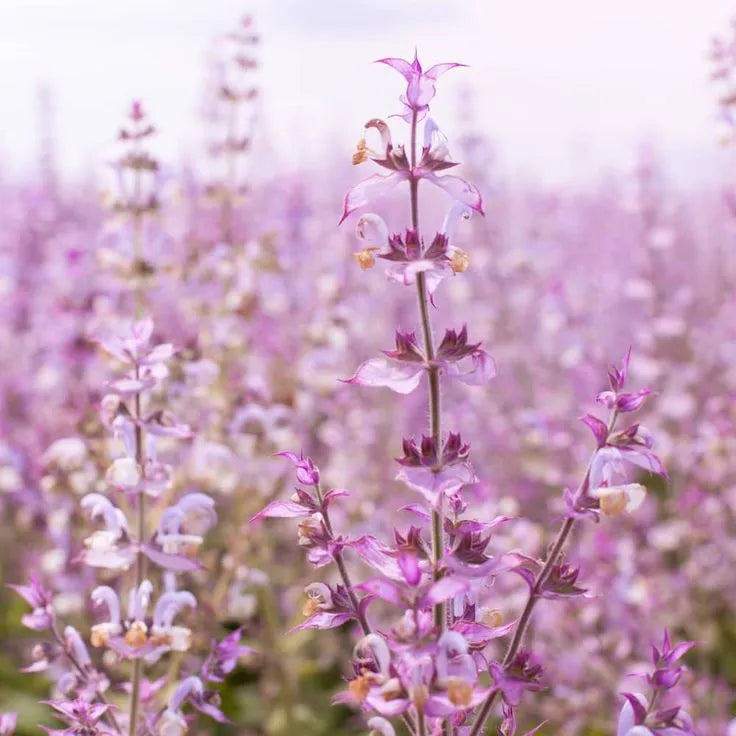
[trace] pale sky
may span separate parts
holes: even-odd
[[[162,156],[176,165],[185,153],[197,151],[200,127],[198,115],[207,51],[214,37],[226,30],[245,12],[253,13],[262,36],[263,120],[279,160],[290,167],[316,163],[326,147],[344,149],[347,158],[365,120],[396,111],[402,80],[396,73],[370,62],[384,56],[410,56],[416,44],[424,62],[462,61],[471,68],[451,71],[441,81],[433,115],[452,138],[459,95],[464,86],[473,90],[478,124],[494,141],[505,171],[552,182],[596,176],[602,168],[628,166],[634,146],[645,137],[656,141],[679,180],[713,181],[725,158],[716,147],[715,90],[709,82],[707,54],[711,35],[725,31],[736,6],[733,0],[405,0],[89,0],[0,0],[0,166],[16,173],[35,164],[38,131],[36,91],[41,83],[50,85],[55,103],[59,162],[66,174],[75,175],[101,165],[129,100],[140,97],[160,128]]]

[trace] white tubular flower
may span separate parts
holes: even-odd
[[[141,482],[141,472],[135,459],[131,457],[123,457],[115,459],[106,472],[106,481],[111,485],[121,488],[134,488]]]
[[[147,579],[142,581],[138,588],[134,588],[129,592],[128,607],[128,618],[132,621],[140,621],[144,620],[150,603],[153,587],[152,583]]]
[[[191,630],[186,627],[173,625],[173,618],[185,607],[196,608],[196,600],[193,594],[187,591],[175,591],[163,594],[158,602],[154,611],[153,624],[151,631],[151,638],[158,643],[175,651],[187,651],[191,645]]]
[[[188,699],[202,697],[204,690],[203,685],[200,679],[194,675],[185,679],[178,685],[171,698],[168,705],[159,718],[155,728],[157,736],[183,736],[187,731],[187,724],[182,713],[182,707]]]
[[[109,619],[108,621],[99,623],[91,627],[90,636],[91,645],[95,647],[105,646],[111,637],[116,636],[122,633],[122,626],[120,618],[120,602],[117,594],[113,589],[108,586],[99,586],[92,591],[91,598],[94,604],[99,606],[103,604],[107,606]]]
[[[157,533],[157,540],[165,552],[171,554],[180,554],[192,549],[196,550],[203,543],[203,537],[199,534],[181,532],[181,527],[188,517],[197,516],[204,521],[199,523],[201,528],[206,529],[211,527],[217,520],[213,499],[208,495],[201,493],[192,493],[186,495],[162,514]]]
[[[82,508],[89,513],[91,519],[102,518],[105,528],[94,532],[83,541],[87,549],[83,554],[83,558],[87,564],[96,567],[104,567],[112,569],[127,569],[136,555],[131,545],[123,545],[119,544],[127,534],[127,522],[123,513],[101,494],[91,493],[83,497],[81,501]]]
[[[366,246],[381,248],[385,247],[389,238],[389,231],[386,222],[378,215],[374,213],[367,213],[360,216],[356,223],[355,234],[358,239],[364,242]]]
[[[366,653],[375,660],[380,673],[385,676],[389,674],[389,669],[391,657],[389,648],[385,640],[377,634],[371,633],[360,639],[356,644],[354,650],[354,657],[357,659],[364,659]]]
[[[91,659],[87,648],[78,631],[72,626],[67,626],[64,632],[64,637],[71,652],[79,665],[84,668],[91,666]]]

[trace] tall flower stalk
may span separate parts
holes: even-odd
[[[373,149],[363,137],[352,159],[355,165],[371,160],[390,172],[366,178],[346,194],[341,222],[358,212],[356,234],[363,246],[354,256],[361,269],[370,270],[380,258],[388,262],[387,279],[416,290],[421,336],[397,328],[394,349],[362,363],[347,384],[388,388],[399,394],[411,394],[427,374],[429,430],[419,441],[405,437],[396,478],[421,499],[401,508],[419,518],[420,525],[394,531],[393,545],[367,534],[355,538],[336,534],[328,508],[350,494],[342,489],[323,490],[319,470],[311,458],[285,451],[295,467],[298,486],[290,501],[275,500],[254,517],[299,517],[298,543],[308,550],[308,560],[318,568],[334,561],[341,581],[335,587],[320,581],[306,586],[305,621],[295,628],[332,628],[354,620],[363,633],[354,649],[347,691],[337,696],[337,702],[353,703],[372,716],[368,722],[373,734],[394,735],[391,719],[401,716],[412,734],[480,734],[497,700],[503,704],[498,733],[512,736],[516,729],[515,712],[524,691],[542,688],[542,666],[522,645],[534,609],[539,599],[586,596],[587,590],[578,584],[579,570],[561,558],[575,521],[634,509],[643,499],[645,487],[629,481],[632,467],[663,474],[649,435],[636,423],[619,431],[616,420],[640,407],[650,391],[626,391],[629,356],[609,374],[610,389],[597,395],[597,402],[609,410],[607,423],[590,414],[583,417],[597,444],[577,492],[565,491],[566,514],[560,532],[543,561],[516,551],[494,554],[488,551],[493,529],[512,520],[505,515],[486,521],[469,514],[463,490],[478,481],[469,459],[470,447],[457,432],[442,432],[441,377],[481,386],[495,376],[495,362],[479,344],[469,341],[467,328],[448,329],[436,345],[430,315],[440,283],[467,270],[471,257],[452,242],[456,225],[474,212],[484,214],[478,188],[458,176],[437,173],[458,165],[450,158],[447,140],[427,113],[440,75],[460,64],[439,64],[425,71],[416,57],[412,62],[394,58],[380,60],[403,75],[407,85],[400,116],[409,124],[408,147],[394,144],[390,126],[380,118],[367,121],[366,133],[377,134],[381,144]],[[530,590],[520,618],[504,625],[500,612],[485,605],[493,578],[510,571],[521,577]],[[451,201],[439,231],[427,245],[420,229],[420,182],[432,184],[450,195]],[[392,234],[384,218],[367,210],[405,181],[409,187],[410,224],[402,233]],[[345,562],[345,552],[350,549],[379,576],[354,584]],[[381,611],[381,626],[370,623],[367,612],[380,599],[404,612],[392,625]],[[488,648],[494,638],[512,637],[501,662],[491,658]],[[418,148],[419,123],[423,122],[423,144]],[[492,685],[482,684],[487,671]]]
[[[154,341],[154,320],[144,316],[122,327],[107,328],[96,340],[123,370],[105,385],[109,392],[100,401],[100,420],[115,440],[110,443],[114,457],[103,478],[78,501],[81,512],[102,527],[87,535],[76,561],[104,573],[104,583],[92,589],[89,598],[102,617],[85,634],[77,627],[60,623],[54,607],[54,594],[34,577],[29,585],[13,587],[34,609],[22,619],[26,626],[51,637],[34,648],[34,661],[25,671],[62,670],[56,688],[61,697],[49,702],[56,717],[66,721],[68,729],[51,733],[108,733],[107,725],[118,735],[182,736],[190,727],[182,709],[187,703],[218,721],[227,721],[218,706],[218,695],[205,684],[221,682],[248,649],[240,646],[240,629],[218,642],[203,657],[186,662],[189,674],[177,683],[180,655],[192,649],[193,631],[176,618],[198,609],[195,594],[180,588],[181,577],[203,568],[196,557],[205,533],[217,520],[213,498],[193,490],[174,500],[176,477],[171,461],[178,456],[171,446],[177,440],[189,440],[194,433],[166,407],[164,385],[169,374],[167,364],[177,352],[173,344]],[[155,187],[144,194],[143,174],[150,171],[157,179],[158,164],[140,145],[153,131],[137,102],[130,113],[131,128],[124,128],[119,137],[132,145],[116,165],[120,187],[113,209],[123,218],[118,235],[128,246],[126,276],[134,278],[135,308],[138,313],[144,303],[140,276],[144,273],[143,218],[159,206]],[[173,652],[177,659],[155,680],[150,674],[163,671],[158,662]],[[127,692],[127,704],[120,704],[114,690]],[[97,664],[90,648],[104,653]]]

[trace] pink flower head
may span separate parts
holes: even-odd
[[[490,663],[489,670],[494,680],[495,686],[501,691],[504,701],[513,706],[518,705],[525,690],[536,691],[542,689],[541,681],[543,672],[542,667],[530,652],[522,650],[518,652],[510,663],[506,666],[494,661]]]
[[[346,383],[377,387],[386,387],[400,394],[409,394],[417,388],[424,372],[430,369],[440,370],[449,377],[469,385],[482,385],[496,376],[496,365],[489,353],[479,347],[481,343],[467,344],[467,331],[464,327],[458,332],[448,329],[438,349],[436,359],[430,364],[426,361],[420,361],[421,355],[418,348],[407,349],[407,345],[416,340],[413,334],[397,332],[395,351],[383,351],[391,360],[380,358],[369,359],[359,366],[354,375],[348,379],[340,379]]]
[[[435,86],[439,77],[451,68],[467,66],[463,64],[454,62],[437,64],[424,71],[415,51],[415,56],[412,62],[397,58],[388,58],[380,59],[375,63],[382,63],[386,64],[401,74],[407,82],[407,90],[399,98],[404,108],[403,112],[400,116],[409,123],[415,114],[418,120],[423,119],[429,110],[429,105],[436,92]]]
[[[55,715],[68,723],[69,727],[62,730],[49,729],[42,726],[42,728],[50,734],[66,735],[73,736],[74,734],[91,733],[107,736],[109,731],[101,727],[98,722],[113,706],[109,704],[97,703],[90,703],[81,698],[70,701],[59,700],[51,701],[43,701],[54,709]]]
[[[620,713],[617,725],[617,736],[697,736],[690,717],[687,712],[678,707],[669,708],[649,714],[649,702],[642,694],[623,693],[625,701]]]
[[[448,150],[442,135],[434,122],[428,119],[425,124],[422,155],[416,166],[412,167],[403,146],[393,146],[390,130],[384,120],[372,119],[365,124],[366,129],[377,129],[381,138],[381,150],[375,151],[368,149],[362,140],[354,163],[359,164],[369,158],[391,172],[384,175],[376,174],[358,183],[345,196],[341,223],[353,212],[376,202],[392,191],[400,182],[425,180],[447,192],[453,200],[483,215],[482,196],[475,185],[458,176],[450,175],[439,176],[436,172],[456,166],[456,162],[450,160]]]
[[[423,272],[431,302],[434,306],[434,293],[441,282],[446,278],[464,269],[454,258],[460,251],[449,243],[458,221],[470,219],[473,209],[465,203],[458,201],[453,203],[446,214],[442,226],[427,247],[414,228],[408,228],[403,235],[399,233],[390,235],[385,221],[376,213],[365,213],[358,218],[355,231],[357,239],[363,242],[363,249],[354,255],[358,257],[368,253],[391,264],[385,273],[389,280],[406,286],[414,285],[419,274]]]
[[[403,439],[404,456],[397,460],[402,467],[395,479],[401,481],[411,489],[419,492],[433,506],[437,506],[442,497],[450,497],[459,492],[466,485],[477,482],[477,478],[468,459],[470,446],[462,441],[461,435],[450,432],[439,452],[432,438],[423,436],[419,447],[412,439]]]
[[[254,649],[240,644],[243,629],[239,628],[219,642],[213,639],[210,652],[202,667],[201,674],[205,680],[213,682],[221,682],[236,668],[238,658],[254,654]]]
[[[305,457],[302,453],[298,454],[288,451],[283,451],[275,454],[288,458],[295,465],[296,477],[298,482],[304,485],[315,486],[319,484],[320,480],[319,469],[310,457]]]

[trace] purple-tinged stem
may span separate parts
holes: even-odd
[[[360,608],[359,602],[355,594],[352,582],[345,564],[344,557],[341,551],[336,551],[333,556],[337,567],[344,585],[347,591],[357,619],[360,625],[364,635],[370,634],[372,630],[365,616]],[[318,499],[322,508],[322,514],[326,528],[330,535],[334,537],[334,534],[328,512],[324,506],[323,497],[320,485],[315,486]]]
[[[536,578],[502,663],[504,668],[508,667],[516,655],[518,651],[527,628],[534,608],[541,596],[542,590],[561,554],[575,523],[575,519],[567,517],[563,523],[544,564]],[[499,691],[495,688],[487,697],[480,709],[468,736],[479,736],[485,724]],[[578,498],[589,490],[590,472],[594,453],[588,465],[575,497]],[[617,412],[614,410],[608,423],[607,438],[613,430],[617,419]]]
[[[441,434],[441,398],[439,370],[435,364],[435,353],[425,274],[421,271],[416,278],[417,293],[425,356],[428,366],[430,432],[439,460],[432,472],[440,472],[441,466],[442,439]],[[411,123],[410,157],[412,172],[409,182],[412,227],[419,243],[418,186],[418,179],[414,176],[417,154],[417,114],[414,110]],[[439,564],[444,554],[443,503],[444,497],[440,494],[437,499],[437,508],[432,509],[431,527],[432,543],[432,557],[435,579],[439,579]],[[447,609],[444,601],[433,606],[433,616],[434,624],[441,636],[447,628]],[[442,726],[446,736],[452,736],[454,729],[447,719]]]
[[[437,452],[441,454],[441,399],[439,369],[434,365],[435,357],[434,342],[430,317],[425,273],[419,273],[416,280],[417,292],[425,355],[428,365],[430,431]],[[413,170],[416,164],[417,115],[415,111],[412,117],[410,150],[412,173],[410,180],[410,195],[412,227],[419,239],[418,196],[418,181],[413,175]],[[444,554],[444,542],[442,512],[442,495],[437,499],[439,508],[432,510],[432,555],[436,579],[438,575],[439,562]],[[435,625],[441,633],[446,629],[446,607],[444,602],[434,606],[433,612]],[[441,463],[432,469],[438,473],[441,469]]]
[[[335,552],[334,558],[343,583],[347,591],[357,619],[365,636],[373,632],[365,616],[361,611],[359,602],[355,594],[353,584],[347,569],[342,552]],[[321,486],[317,483],[316,490],[318,499],[322,508],[322,514],[326,528],[330,535],[334,537],[333,527],[330,520],[328,511],[324,506]],[[411,733],[419,733],[415,728],[411,718],[408,714],[403,714],[402,719]]]

